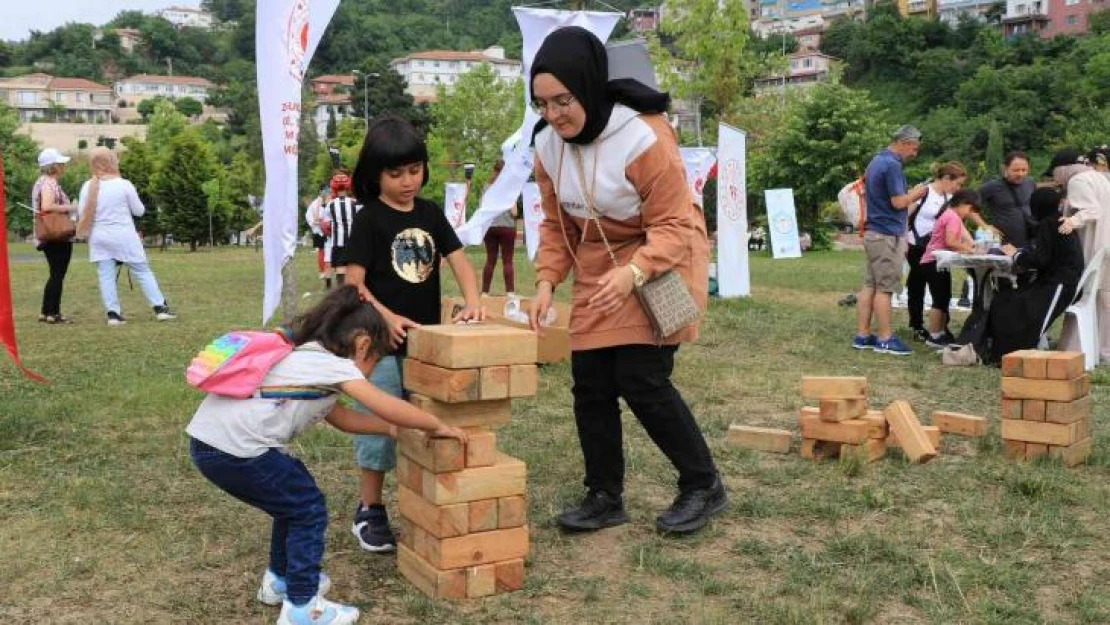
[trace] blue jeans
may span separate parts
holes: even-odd
[[[230,455],[191,437],[189,454],[200,473],[221,489],[238,499],[269,514],[273,518],[269,570],[286,579],[288,600],[295,605],[304,605],[317,594],[328,517],[324,496],[301,461],[276,449],[271,449],[258,457],[242,458]]]
[[[391,471],[396,465],[395,439],[387,436],[371,435],[354,435],[353,439],[356,461],[359,468],[383,472]],[[368,379],[371,384],[380,390],[401,399],[405,398],[402,379],[402,356],[385,356],[379,360]],[[358,402],[353,402],[352,407],[357,411],[369,414],[370,410]]]
[[[113,260],[103,260],[96,263],[102,302],[106,311],[111,312],[122,313],[117,290],[117,272],[119,264]],[[134,279],[139,285],[141,290],[152,307],[165,305],[165,299],[159,287],[156,279],[148,264],[144,263],[124,263],[129,269]]]

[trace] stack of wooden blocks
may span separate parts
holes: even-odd
[[[397,472],[401,533],[398,557],[399,570],[412,583],[430,597],[454,599],[476,598],[523,588],[524,560],[530,547],[526,515],[526,465],[498,451],[492,427],[510,422],[512,398],[535,395],[538,384],[535,333],[497,325],[468,324],[420,327],[410,331],[403,376],[412,404],[469,433],[465,446],[454,439],[432,438],[420,430],[403,430],[399,435]]]
[[[1090,378],[1085,373],[1082,353],[1023,350],[1008,354],[1002,358],[1001,401],[1001,433],[1007,458],[1025,460],[1047,455],[1058,458],[1068,467],[1084,463],[1092,449]]]
[[[837,456],[843,459],[856,457],[866,462],[872,462],[884,457],[888,446],[899,447],[912,462],[926,462],[936,456],[941,431],[935,426],[923,427],[906,401],[895,401],[883,411],[868,410],[868,380],[864,377],[827,377],[805,376],[802,380],[802,398],[818,401],[818,407],[803,407],[798,417],[803,441],[801,451],[803,458],[818,459]]]

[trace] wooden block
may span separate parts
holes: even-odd
[[[468,430],[468,441],[465,447],[465,467],[480,467],[493,465],[497,459],[498,453],[496,447],[496,436],[493,432],[482,430]]]
[[[1011,440],[1003,440],[1003,451],[1004,455],[1007,459],[1020,461],[1025,460],[1027,444],[1023,441]]]
[[[1000,404],[1000,418],[1005,419],[1021,419],[1022,417],[1023,401],[1019,399],[1012,399],[1002,398]]]
[[[447,403],[469,402],[480,400],[479,369],[467,369],[451,370],[419,361],[412,358],[405,358],[403,368],[403,381],[406,389]]]
[[[397,539],[399,543],[410,549],[414,549],[414,531],[415,526],[413,522],[402,515],[398,520],[398,525],[399,529]]]
[[[1047,379],[1047,365],[1048,363],[1047,352],[1032,350],[1022,358],[1022,377],[1029,379]]]
[[[1070,352],[1054,351],[1052,352],[1046,352],[1047,356],[1047,378],[1057,380],[1068,380],[1080,377],[1084,372],[1084,358],[1082,352]]]
[[[468,468],[457,472],[435,474],[422,470],[423,484],[422,496],[437,505],[442,505],[467,502],[518,495],[523,495],[526,491],[526,467],[524,462],[499,453],[494,466]]]
[[[465,599],[467,595],[467,580],[466,571],[460,567],[453,570],[439,570],[406,546],[399,544],[397,558],[398,568],[402,575],[421,591],[429,597],[447,599]]]
[[[886,452],[886,445],[885,440],[872,438],[862,443],[854,445],[845,444],[840,447],[840,460],[844,461],[850,458],[856,457],[867,463],[876,461],[884,457]]]
[[[396,464],[396,473],[397,481],[399,485],[409,489],[418,495],[422,495],[423,483],[423,477],[420,467],[402,453],[397,455]]]
[[[1087,437],[1069,446],[1049,446],[1049,457],[1060,459],[1064,466],[1073,467],[1086,461],[1093,448],[1093,438]]]
[[[528,553],[529,535],[527,525],[515,528],[502,529],[471,534],[459,537],[439,539],[429,537],[427,562],[437,569],[449,569],[493,563],[499,561],[525,557]]]
[[[527,499],[523,496],[513,496],[511,497],[503,497],[498,499],[498,528],[503,529],[525,525],[527,518]]]
[[[429,549],[430,541],[434,539],[431,534],[414,523],[410,523],[409,529],[412,535],[411,545],[414,552],[421,557],[426,559]]]
[[[524,584],[524,576],[525,570],[523,558],[519,558],[495,563],[495,575],[497,592],[509,592],[522,589]]]
[[[869,422],[859,419],[853,419],[835,423],[823,421],[817,416],[810,414],[803,413],[800,415],[801,433],[803,438],[807,438],[833,442],[856,444],[861,443],[867,440],[872,426]]]
[[[813,460],[820,460],[837,457],[840,453],[841,443],[811,439],[803,439],[803,443],[800,452],[802,457]]]
[[[484,400],[502,399],[509,398],[509,389],[510,385],[509,374],[510,373],[509,366],[497,366],[493,367],[484,367],[479,370],[480,398]]]
[[[1038,457],[1048,455],[1049,447],[1048,445],[1036,443],[1027,443],[1025,447],[1025,460],[1032,460]]]
[[[1068,380],[1035,380],[1011,377],[1001,377],[1001,385],[1003,396],[1007,398],[1018,399],[1036,399],[1056,401],[1072,401],[1088,394],[1090,390],[1090,379],[1088,375],[1084,375]]]
[[[820,417],[823,421],[832,422],[838,422],[850,419],[860,418],[867,413],[867,399],[821,399],[819,402],[819,409]]]
[[[538,391],[539,378],[538,367],[534,364],[525,364],[523,365],[514,365],[510,366],[509,378],[509,390],[508,394],[510,398],[528,397],[535,396]]]
[[[1090,394],[1070,402],[1046,402],[1046,421],[1061,424],[1071,423],[1091,416],[1091,408],[1092,402]]]
[[[570,359],[571,343],[569,329],[560,327],[545,327],[536,337],[537,358],[536,362],[546,364],[564,361]],[[486,322],[516,328],[530,332],[528,324],[519,323],[499,317],[488,317]]]
[[[882,411],[874,410],[868,410],[866,414],[859,418],[868,423],[869,427],[868,436],[871,438],[886,439],[889,435],[889,429],[885,416]]]
[[[479,598],[493,595],[497,592],[496,577],[496,564],[488,564],[479,566],[469,567],[466,569],[467,598]]]
[[[802,376],[801,394],[803,398],[819,400],[826,399],[865,399],[868,391],[868,383],[866,377],[836,377]]]
[[[1087,430],[1082,420],[1067,424],[1043,423],[1021,420],[1001,420],[1001,437],[1006,440],[1018,440],[1030,443],[1037,443],[1060,446],[1067,446],[1073,444],[1083,438],[1082,433]]]
[[[403,486],[398,486],[398,505],[401,516],[438,539],[463,535],[470,531],[469,508],[467,504],[435,505],[425,499],[418,494]]]
[[[417,393],[411,393],[409,397],[410,403],[424,411],[434,415],[448,425],[459,427],[490,427],[508,424],[511,420],[511,403],[508,399],[459,403],[445,403]]]
[[[498,529],[498,499],[488,499],[486,500],[474,501],[469,503],[469,533],[488,531]]]
[[[1092,428],[1092,420],[1089,416],[1074,423],[1078,423],[1077,432],[1077,438],[1080,440],[1092,436],[1093,433]]]
[[[787,430],[738,425],[730,425],[728,435],[728,442],[733,445],[750,449],[775,453],[788,453],[793,439],[793,433]]]
[[[1018,350],[1004,355],[1001,360],[1000,367],[1002,376],[1019,377],[1023,376],[1024,365],[1023,362],[1025,356],[1036,350]]]
[[[939,454],[941,446],[941,432],[938,426],[932,425],[923,425],[922,429],[930,442]],[[888,448],[895,448],[902,449],[899,443],[896,435],[891,431],[885,441]]]
[[[469,324],[427,325],[410,329],[407,338],[407,354],[409,358],[448,369],[462,369],[517,364],[534,364],[537,358],[535,335],[529,331],[493,324]]]
[[[913,463],[926,463],[937,455],[936,449],[927,436],[908,402],[901,399],[890,404],[884,411],[889,427],[896,436],[906,457]]]
[[[951,412],[937,411],[932,414],[932,424],[938,427],[940,432],[950,433],[973,437],[980,437],[986,434],[987,426],[987,420],[983,417]]]
[[[1031,421],[1044,422],[1046,419],[1046,401],[1037,399],[1026,399],[1022,401],[1021,419]]]
[[[459,470],[465,467],[466,456],[463,443],[454,438],[437,438],[422,430],[399,428],[397,436],[397,445],[402,454],[425,469],[434,473],[440,473]]]

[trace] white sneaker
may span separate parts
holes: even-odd
[[[360,611],[354,607],[332,602],[318,595],[303,606],[295,606],[288,601],[284,601],[277,625],[349,625],[358,621]]]
[[[285,579],[274,574],[271,570],[267,569],[265,573],[257,594],[257,599],[264,604],[274,606],[280,605],[285,601],[287,589]],[[321,596],[325,595],[331,589],[331,580],[325,573],[321,572],[320,575],[317,594]]]

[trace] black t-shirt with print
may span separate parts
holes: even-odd
[[[370,201],[355,216],[347,246],[347,258],[350,263],[363,267],[366,272],[365,284],[375,298],[391,311],[421,324],[437,324],[440,318],[440,261],[463,246],[439,205],[418,197],[411,212],[401,212],[377,200]]]

